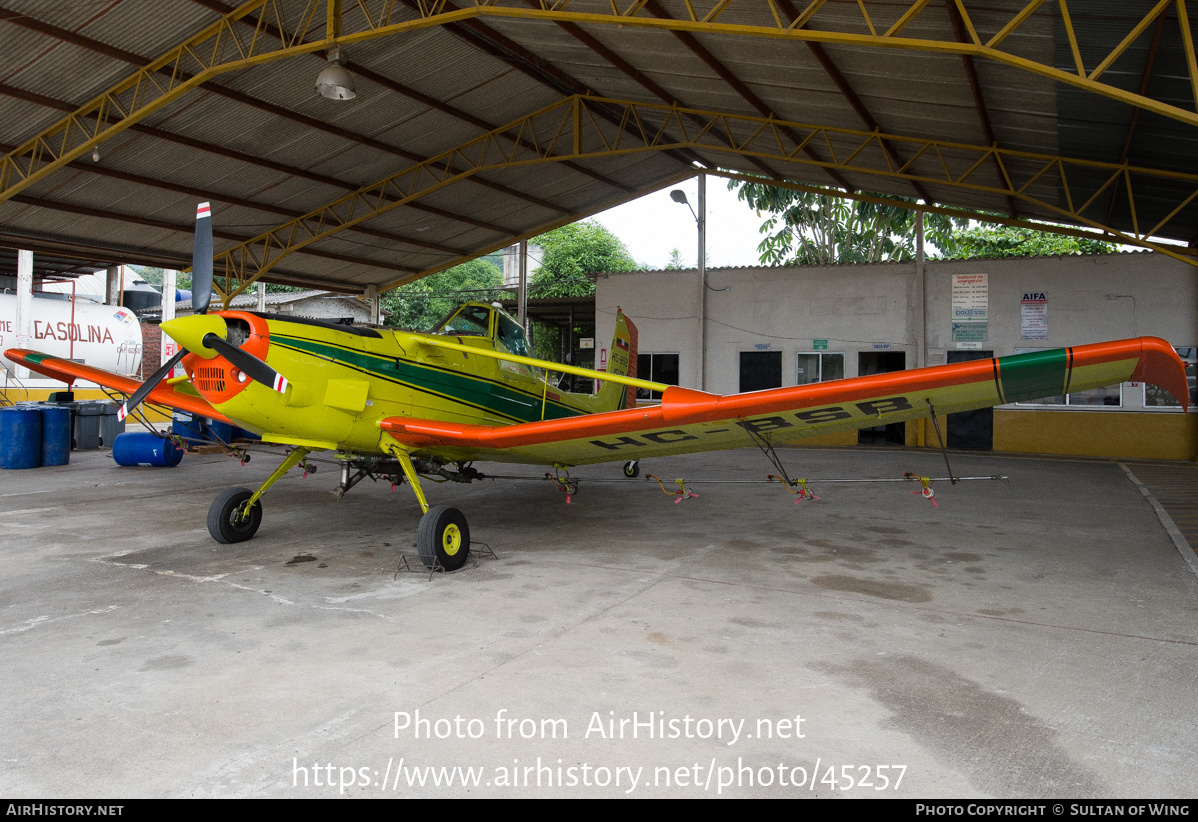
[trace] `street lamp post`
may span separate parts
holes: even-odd
[[[705,390],[707,335],[706,320],[706,304],[707,300],[705,235],[706,217],[706,174],[701,172],[697,175],[698,189],[698,213],[691,207],[683,190],[677,189],[671,191],[670,195],[673,200],[690,208],[697,224],[698,232],[698,258],[697,262],[700,284],[700,309],[699,314],[700,330],[700,359],[699,390]]]

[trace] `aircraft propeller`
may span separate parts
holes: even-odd
[[[250,378],[280,393],[285,393],[288,382],[285,378],[260,359],[231,344],[225,339],[213,333],[207,333],[203,339],[204,345],[216,351]]]
[[[193,308],[196,315],[207,315],[213,292],[213,239],[210,203],[199,203],[197,210],[192,262]],[[202,342],[204,346],[215,351],[251,379],[266,386],[279,393],[285,393],[289,381],[263,361],[228,342],[225,338],[211,332],[204,335]],[[118,411],[118,420],[123,421],[157,386],[189,352],[183,347],[136,390]]]
[[[213,288],[213,239],[210,204],[205,202],[198,205],[197,209],[192,261],[192,272],[193,310],[195,314],[206,314],[210,305]]]

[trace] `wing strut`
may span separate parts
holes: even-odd
[[[957,484],[957,479],[951,468],[946,447],[945,442],[942,436],[935,410],[930,398],[925,398],[930,410],[931,418],[935,429],[951,484],[953,485]]]
[[[792,479],[782,463],[770,440],[755,430],[753,426],[746,424],[742,426],[749,434],[757,446],[778,471],[781,476],[777,477],[787,486],[787,490],[797,487],[801,487],[804,495],[799,498],[806,498],[806,479]],[[775,476],[769,474],[766,480]]]

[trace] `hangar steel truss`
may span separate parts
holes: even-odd
[[[1110,231],[1121,241],[1146,245],[1188,262],[1192,258],[1149,240],[1198,195],[1198,175],[1172,173],[1126,165],[1076,160],[1000,149],[813,125],[575,95],[333,201],[321,208],[219,253],[215,266],[228,294],[238,293],[291,253],[486,170],[582,160],[640,152],[693,149],[839,170],[1005,195],[1059,212],[1061,219],[1101,228],[1099,221],[1086,215],[1112,186],[1123,187],[1134,206],[1136,187],[1173,190],[1177,204],[1154,224],[1132,234]],[[898,144],[910,159],[897,166],[883,145]],[[814,142],[828,159],[816,163],[802,150]],[[429,274],[431,270],[383,285],[389,289]],[[1078,188],[1073,179],[1093,180],[1097,173],[1101,183]],[[1058,190],[1064,192],[1067,208],[1056,206]],[[990,163],[996,163],[1002,174],[996,176]],[[441,267],[466,261],[460,258]]]
[[[622,200],[644,192],[585,169],[583,161],[636,153],[667,152],[694,166],[697,155],[739,158],[757,166],[765,177],[793,185],[774,169],[818,168],[848,196],[879,200],[847,182],[847,178],[907,183],[928,209],[995,220],[991,214],[933,201],[926,188],[1002,196],[1010,206],[1000,222],[1044,228],[1017,216],[1017,204],[1026,202],[1064,222],[1091,227],[1110,239],[1149,247],[1194,264],[1193,255],[1149,239],[1171,229],[1198,196],[1198,175],[1132,164],[1109,162],[1002,148],[994,138],[977,86],[973,61],[991,61],[1163,117],[1186,129],[1198,128],[1198,67],[1185,0],[1161,0],[1134,14],[1135,22],[1117,44],[1092,42],[1074,26],[1069,0],[1034,0],[1005,9],[957,0],[945,0],[953,29],[923,25],[933,0],[852,4],[813,0],[800,9],[789,0],[682,0],[670,14],[657,0],[485,0],[459,5],[447,0],[249,0],[13,149],[0,162],[0,203],[13,199],[94,149],[220,75],[300,55],[426,29],[495,20],[549,23],[563,29],[630,77],[634,69],[587,32],[597,27],[668,31],[680,39],[762,116],[684,106],[644,77],[637,81],[663,101],[659,104],[578,93],[427,159],[411,155],[412,165],[224,250],[218,260],[226,299],[264,275],[288,255],[347,229],[383,234],[365,222],[484,172],[557,162],[621,189]],[[881,129],[822,48],[827,45],[957,55],[966,63],[989,145],[937,140]],[[868,128],[856,130],[780,119],[694,39],[697,35],[793,41],[809,48]],[[1147,72],[1138,92],[1110,79],[1110,68],[1151,30],[1153,58],[1163,31],[1175,34],[1182,44],[1189,100],[1171,102],[1147,94]],[[552,222],[425,268],[386,266],[402,276],[379,287],[391,288],[584,215],[478,178],[473,181],[559,212]],[[1031,54],[1018,36],[1047,14],[1068,45],[1072,66],[1063,69],[1048,51]],[[1130,230],[1113,227],[1112,212],[1117,197],[1130,215]],[[823,14],[836,4],[836,29],[825,27]]]

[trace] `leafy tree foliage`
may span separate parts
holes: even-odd
[[[594,293],[594,284],[585,275],[598,272],[634,270],[639,267],[620,240],[596,222],[570,224],[529,241],[543,248],[541,264],[530,276],[530,297],[584,296]],[[502,254],[493,254],[455,267],[386,293],[382,298],[382,308],[388,315],[388,324],[412,330],[427,331],[462,302],[469,300],[491,300],[511,295],[511,289],[502,288],[502,269],[490,260],[502,261]],[[530,335],[535,357],[553,360],[559,357],[559,328],[534,323]]]
[[[160,289],[163,282],[163,275],[164,269],[160,267],[152,267],[130,266],[146,283]],[[179,272],[176,277],[176,289],[191,289],[191,275],[187,273]]]
[[[1093,239],[1079,238],[1011,226],[988,224],[959,231],[954,234],[955,244],[952,253],[947,255],[950,259],[1014,257],[1054,255],[1110,253],[1116,250],[1115,244]]]
[[[779,265],[852,263],[909,260],[915,256],[915,211],[893,206],[884,206],[838,198],[830,191],[826,194],[791,191],[762,184],[732,183],[730,187],[738,189],[738,197],[767,218],[760,231],[765,237],[758,247],[761,263]],[[991,224],[970,226],[969,221],[925,212],[925,237],[932,247],[930,255],[953,259],[1011,257],[1046,255],[1107,253],[1114,251],[1115,245],[1098,240],[1069,237],[1048,232]]]
[[[911,260],[915,254],[915,211],[900,207],[850,200],[835,196],[831,189],[827,194],[789,190],[768,185],[733,181],[729,186],[738,190],[738,197],[767,218],[760,230],[765,237],[758,247],[762,264],[812,265]],[[942,249],[952,249],[954,226],[965,226],[965,221],[934,214],[925,214],[925,235],[927,240]]]
[[[586,280],[585,274],[636,270],[639,266],[619,239],[599,223],[590,221],[567,225],[539,236],[532,241],[543,248],[542,265],[532,272],[533,296],[541,297],[586,296],[594,293],[594,283]]]
[[[491,300],[502,292],[502,271],[495,265],[485,259],[476,259],[393,290],[382,295],[382,308],[388,315],[388,324],[411,330],[428,331],[461,303],[470,300]]]
[[[309,287],[291,286],[267,282],[265,285],[265,293],[298,293],[313,290]],[[256,293],[256,283],[249,286],[244,293]]]
[[[595,293],[595,285],[586,275],[594,273],[636,270],[641,267],[632,257],[621,240],[594,220],[567,225],[546,233],[530,241],[543,249],[541,266],[532,271],[530,297],[545,297],[587,296]],[[533,322],[530,335],[534,356],[548,360],[557,360],[560,355],[562,328]]]

